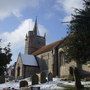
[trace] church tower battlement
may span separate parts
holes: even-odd
[[[25,54],[31,54],[36,51],[42,47],[46,45],[46,40],[45,36],[42,36],[38,35],[38,31],[37,18],[36,18],[34,26],[33,31],[28,31],[28,34],[26,34],[25,43]]]

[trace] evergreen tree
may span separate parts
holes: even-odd
[[[4,73],[6,69],[8,63],[9,64],[10,63],[12,54],[11,55],[10,43],[5,47],[3,48],[0,44],[0,77],[4,76]],[[0,43],[2,43],[1,40]]]
[[[84,4],[84,8],[82,9],[75,9],[75,13],[73,14],[72,15],[72,19],[69,24],[68,32],[68,36],[65,44],[66,46],[66,54],[69,60],[73,60],[72,59],[76,61],[77,65],[78,68],[82,68],[80,67],[83,63],[87,63],[85,62],[90,61],[90,0],[82,0],[84,1],[83,6]]]

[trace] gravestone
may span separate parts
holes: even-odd
[[[46,73],[45,72],[41,72],[40,81],[42,83],[46,83],[47,79],[46,81]]]
[[[31,87],[31,90],[40,90],[40,87]]]
[[[31,78],[32,82],[32,85],[38,84],[39,80],[38,75],[34,74],[33,74]]]
[[[20,89],[22,87],[27,87],[28,86],[28,82],[25,80],[24,81],[20,81],[20,86],[19,84]]]
[[[48,74],[48,81],[52,81],[53,80],[53,76],[51,72]]]

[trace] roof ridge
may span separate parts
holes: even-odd
[[[64,40],[59,40],[57,41],[52,43],[44,46],[39,49],[31,54],[36,55],[37,55],[42,53],[50,51],[53,47],[54,48],[60,44],[62,44],[60,43]]]

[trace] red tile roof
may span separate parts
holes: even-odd
[[[57,46],[63,43],[63,40],[58,40],[60,41],[57,41],[48,45],[42,47],[38,50],[31,54],[35,55],[39,55],[39,54],[47,52],[51,50]]]

